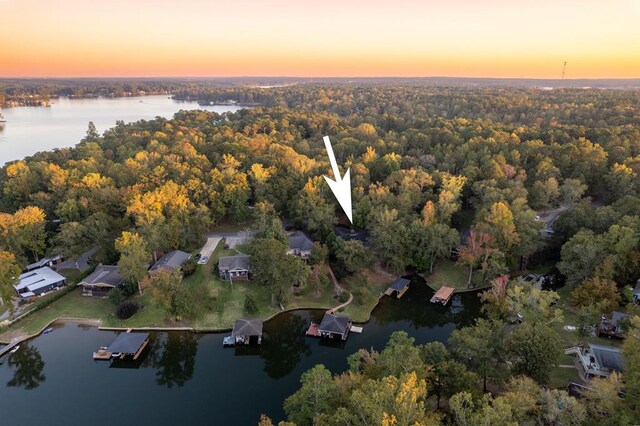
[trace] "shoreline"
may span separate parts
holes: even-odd
[[[161,332],[186,331],[194,333],[213,334],[219,334],[229,332],[234,328],[230,327],[224,327],[220,328],[210,327],[178,326],[152,326],[130,327],[124,327],[102,326],[102,320],[95,318],[77,318],[61,316],[53,319],[43,326],[38,332],[31,334],[20,335],[10,340],[0,338],[0,344],[8,345],[16,342],[21,343],[39,336],[48,328],[57,323],[73,323],[95,327],[103,331],[118,331],[122,332],[131,331],[152,331]],[[272,314],[264,318],[259,318],[265,323],[274,319],[279,315],[286,313],[303,310],[308,311],[324,311],[333,310],[336,308],[314,307],[293,307]],[[385,295],[381,292],[373,305],[368,311],[366,320],[362,321],[352,321],[353,324],[366,325],[370,320],[374,309],[379,305],[381,300]],[[456,291],[453,293],[467,293],[482,290],[482,288],[467,289],[467,290]],[[435,291],[422,274],[418,274],[429,288]]]
[[[482,286],[473,288],[461,289],[454,289],[454,294],[462,294],[466,293],[475,292],[488,289],[491,288],[491,285],[485,285],[487,286]],[[427,279],[427,276],[423,273],[418,273],[417,275],[424,279],[426,283],[433,291],[437,291],[438,289],[433,287],[429,282]]]
[[[93,318],[82,318],[58,317],[45,324],[37,333],[26,335],[22,335],[10,340],[0,339],[0,344],[7,345],[16,343],[19,344],[37,337],[41,335],[43,331],[57,323],[65,324],[68,323],[75,323],[81,325],[85,325],[97,328],[102,331],[119,331],[124,332],[129,331],[148,331],[165,332],[186,331],[194,333],[209,334],[219,334],[229,332],[234,328],[231,327],[217,328],[178,326],[173,327],[169,326],[163,327],[154,326],[140,327],[118,327],[102,326],[102,320]],[[279,315],[286,313],[303,310],[308,311],[326,311],[333,308],[314,308],[296,307],[283,310],[270,315],[262,320],[265,323],[274,319]],[[354,321],[353,324],[365,324],[369,322],[372,311],[379,305],[380,297],[371,309],[365,322],[360,322]]]

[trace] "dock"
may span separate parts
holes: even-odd
[[[11,351],[12,349],[18,345],[19,345],[20,341],[18,340],[13,340],[13,341],[1,349],[0,350],[0,357]]]
[[[362,333],[363,329],[363,327],[357,326],[353,326],[353,324],[350,328],[350,331],[354,333]]]
[[[453,287],[442,286],[434,295],[430,300],[431,303],[441,303],[442,305],[446,305],[452,297],[455,290]]]
[[[330,309],[324,315],[320,324],[311,323],[306,333],[309,336],[325,338],[339,338],[343,340],[347,340],[348,334],[351,330],[352,324],[348,316],[334,315]]]
[[[93,353],[93,358],[97,360],[105,360],[113,358],[123,359],[127,357],[132,357],[133,360],[137,360],[149,343],[149,333],[137,333],[128,331],[125,333],[121,333],[111,345],[107,347],[102,347],[97,351]]]
[[[93,353],[93,359],[96,360],[107,360],[111,359],[112,355],[113,354],[106,349],[108,348],[101,348],[97,351]]]
[[[410,280],[403,278],[397,278],[389,287],[384,294],[390,296],[392,296],[395,292],[398,299],[402,297],[406,292],[409,288]]]
[[[312,322],[309,327],[306,333],[307,336],[318,337],[320,337],[319,326],[320,325]]]

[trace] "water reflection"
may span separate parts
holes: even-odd
[[[264,330],[265,338],[259,354],[265,360],[264,370],[270,377],[275,379],[283,377],[290,373],[300,361],[302,355],[309,356],[311,353],[311,349],[306,339],[305,333],[310,321],[310,316],[308,312],[295,312],[288,314],[280,315],[265,324]]]
[[[164,334],[164,338],[154,349],[153,355],[157,355],[161,351],[160,356],[150,356],[152,359],[152,366],[157,369],[156,376],[156,380],[159,385],[171,388],[175,385],[181,387],[187,382],[193,378],[194,369],[196,356],[198,348],[198,342],[199,336],[194,333],[186,333],[181,332]]]
[[[455,295],[447,306],[439,304],[433,304],[429,301],[434,292],[420,276],[414,276],[411,280],[411,287],[400,300],[394,297],[383,297],[378,306],[373,310],[372,317],[381,325],[385,325],[400,321],[405,321],[409,323],[416,329],[424,327],[441,327],[448,324],[453,323],[457,326],[465,326],[471,324],[478,314],[480,302],[476,292]]]
[[[8,365],[15,370],[13,378],[7,382],[7,386],[14,387],[22,387],[27,390],[36,388],[47,379],[43,372],[45,364],[37,348],[24,343],[17,352],[9,355]]]

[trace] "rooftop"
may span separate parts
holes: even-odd
[[[149,337],[149,333],[121,333],[111,345],[107,349],[108,351],[113,353],[130,354],[134,354],[142,347],[144,343]]]
[[[118,266],[114,265],[99,265],[94,272],[81,281],[78,285],[81,286],[90,286],[113,287],[117,287],[124,281],[124,277],[120,276]]]
[[[261,336],[263,329],[263,321],[259,319],[250,319],[242,318],[236,320],[232,333],[232,336],[244,336],[248,337],[253,336]]]
[[[601,369],[606,369],[610,370],[623,371],[625,362],[621,349],[615,347],[593,344],[589,344],[590,351],[596,359]]]
[[[164,268],[172,270],[177,267],[179,267],[187,261],[191,256],[191,254],[178,250],[166,254],[159,259],[150,269],[150,271],[155,271]]]
[[[313,246],[313,241],[302,232],[300,231],[296,231],[288,236],[289,248],[291,249],[295,249],[303,251],[308,251],[312,250]]]
[[[44,267],[28,272],[24,273],[19,276],[19,283],[13,287],[18,291],[26,288],[31,292],[50,285],[58,283],[66,279],[62,276],[48,267]]]
[[[453,293],[455,289],[451,287],[443,286],[441,288],[437,290],[437,291],[433,297],[436,299],[443,300],[448,300],[451,296]]]
[[[402,278],[398,278],[389,286],[394,290],[401,291],[410,284],[410,280]]]
[[[341,226],[335,226],[334,229],[336,235],[346,241],[351,240],[356,240],[360,241],[364,244],[368,243],[369,236],[368,232],[364,231],[356,231],[352,229]]]
[[[237,269],[244,269],[249,270],[250,255],[237,255],[235,256],[224,256],[219,258],[218,266],[220,271],[225,271]]]
[[[346,316],[340,316],[328,313],[325,313],[320,324],[318,328],[322,332],[327,332],[331,333],[344,334],[347,330],[349,326],[350,318]]]

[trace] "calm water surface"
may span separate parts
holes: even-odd
[[[301,373],[321,362],[336,374],[347,369],[347,356],[361,348],[382,348],[394,330],[405,330],[419,342],[445,341],[456,327],[470,324],[479,313],[480,304],[476,293],[455,296],[448,308],[428,303],[432,293],[421,278],[415,278],[409,291],[400,299],[386,297],[374,311],[362,334],[350,334],[348,341],[332,344],[304,335],[310,320],[318,321],[323,313],[319,311],[299,311],[283,314],[265,324],[265,339],[260,348],[226,349],[221,345],[224,334],[200,334],[176,332],[152,334],[151,343],[137,362],[93,361],[90,354],[100,346],[110,344],[117,334],[75,324],[59,325],[54,332],[41,336],[21,345],[19,351],[0,360],[0,409],[2,424],[21,425],[114,425],[152,424],[157,425],[255,425],[261,412],[268,413],[275,420],[283,419],[282,401],[298,388]]]
[[[168,95],[118,98],[77,99],[60,98],[52,100],[53,105],[47,108],[39,107],[22,107],[3,109],[2,113],[7,121],[4,125],[0,124],[0,167],[7,162],[20,159],[38,152],[58,148],[75,146],[85,135],[89,121],[93,121],[100,133],[114,126],[116,121],[133,122],[143,119],[148,120],[159,116],[169,118],[176,112],[182,109],[204,109],[217,112],[235,111],[242,108],[237,106],[200,106],[195,102],[180,102],[169,99]]]

